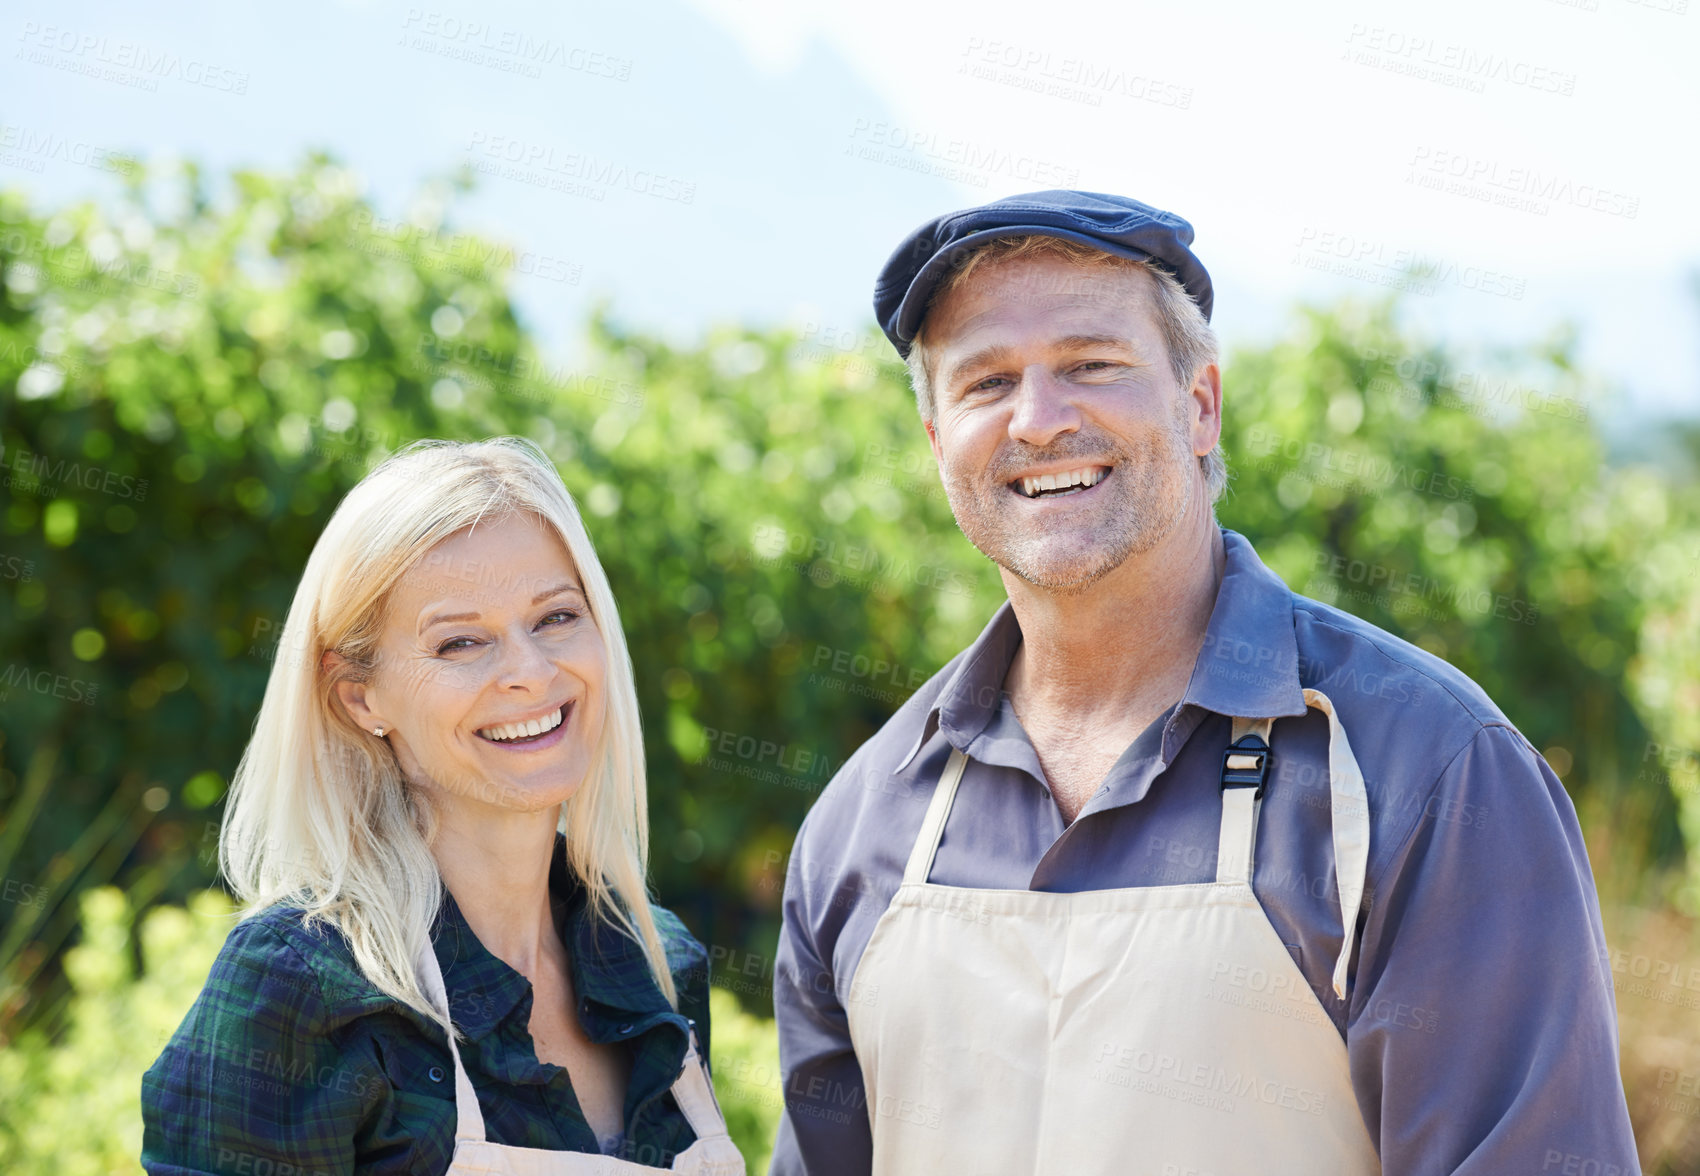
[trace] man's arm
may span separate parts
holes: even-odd
[[[784,1110],[769,1171],[771,1176],[850,1176],[871,1171],[871,1135],[860,1066],[852,1050],[847,1018],[831,968],[822,961],[815,945],[816,912],[831,901],[808,852],[809,822],[817,808],[806,818],[795,841],[784,892],[781,932],[775,967],[773,996],[778,1029]]]
[[[1639,1169],[1619,1071],[1615,1006],[1597,897],[1574,807],[1555,774],[1517,732],[1499,725],[1482,728],[1442,773],[1421,814],[1375,886],[1350,1004],[1347,1043],[1358,1102],[1381,1155],[1384,1176],[1598,1173],[1602,1176],[1633,1176]]]

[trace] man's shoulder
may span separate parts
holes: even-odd
[[[1295,630],[1300,659],[1300,675],[1305,685],[1327,692],[1328,685],[1387,698],[1380,690],[1383,678],[1407,684],[1427,698],[1432,695],[1436,704],[1455,720],[1473,726],[1508,723],[1504,713],[1474,680],[1442,657],[1350,613],[1295,593],[1293,597]]]
[[[1487,727],[1505,728],[1522,737],[1505,713],[1477,682],[1442,657],[1348,612],[1294,593],[1293,602],[1300,685],[1322,692],[1334,703],[1349,737],[1357,731],[1376,731],[1378,740],[1422,748],[1429,767],[1440,768]]]

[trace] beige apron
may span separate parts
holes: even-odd
[[[445,1176],[627,1176],[664,1171],[700,1176],[746,1176],[743,1158],[730,1138],[698,1051],[696,1036],[692,1028],[682,1073],[670,1090],[697,1137],[695,1142],[675,1158],[672,1169],[661,1169],[603,1154],[509,1146],[487,1141],[481,1109],[452,1034],[448,1038],[454,1069],[457,1122],[453,1158]],[[428,942],[418,963],[426,995],[446,1025],[451,1019],[440,967]]]
[[[950,887],[926,881],[967,759],[954,749],[916,839],[903,881],[861,957],[847,1005],[850,1034],[865,1080],[875,1173],[1096,1174],[1151,1176],[1353,1176],[1380,1173],[1379,1160],[1355,1100],[1344,1042],[1250,889],[1256,817],[1267,769],[1270,720],[1235,719],[1224,763],[1218,870],[1215,882],[1065,893]],[[1363,778],[1329,699],[1305,689],[1305,701],[1328,714],[1333,837],[1345,937],[1333,974],[1334,995],[1342,1000],[1367,862],[1369,827]]]

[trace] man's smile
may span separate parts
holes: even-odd
[[[1111,467],[1099,465],[1088,465],[1064,471],[1021,476],[1008,483],[1011,489],[1022,496],[1031,499],[1060,497],[1081,494],[1100,484],[1112,471]]]

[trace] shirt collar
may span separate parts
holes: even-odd
[[[1299,679],[1292,592],[1262,561],[1247,538],[1223,527],[1224,572],[1202,646],[1175,719],[1191,706],[1226,716],[1273,718],[1306,713]],[[919,736],[895,771],[906,768],[935,730],[942,731],[952,746],[965,749],[984,731],[1002,701],[1004,680],[1022,637],[1011,603],[1006,600],[964,653],[927,714]],[[1197,721],[1183,725],[1171,720],[1164,735],[1163,760],[1170,761]]]
[[[1299,679],[1292,590],[1263,563],[1246,537],[1223,528],[1225,563],[1221,585],[1183,702],[1227,717],[1272,718],[1305,714],[1306,707]]]
[[[920,735],[895,770],[903,771],[935,730],[942,730],[953,747],[965,748],[987,725],[996,707],[1002,703],[1003,683],[1022,636],[1010,602],[1006,598],[979,635],[958,660],[957,665],[927,713]]]
[[[572,981],[578,998],[630,1023],[634,1016],[674,1013],[655,981],[640,945],[608,921],[590,918],[585,889],[567,865],[564,836],[557,831],[548,884],[552,895],[561,900],[558,930],[568,950]],[[474,934],[454,898],[445,888],[433,937],[455,1025],[474,1040],[492,1032],[531,991],[530,981],[488,950]]]

